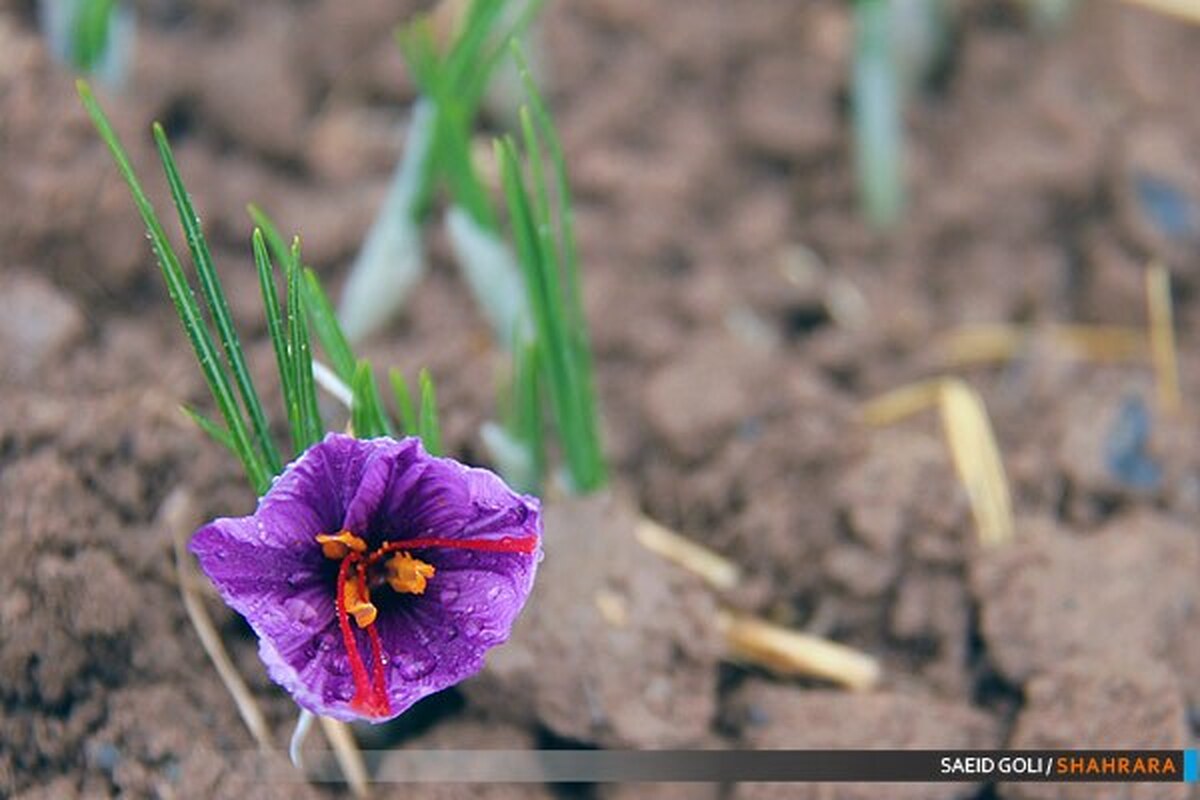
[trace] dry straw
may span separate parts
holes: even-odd
[[[868,425],[879,426],[891,424],[929,407],[939,408],[945,435],[957,476],[966,490],[980,541],[985,545],[997,545],[1012,540],[1014,529],[1009,485],[990,420],[983,402],[977,392],[962,380],[955,378],[940,378],[899,388],[868,403],[861,412]]]

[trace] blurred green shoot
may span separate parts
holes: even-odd
[[[511,0],[468,0],[463,18],[447,48],[439,48],[432,17],[425,14],[398,31],[397,40],[420,93],[434,107],[433,146],[425,163],[422,181],[416,200],[416,211],[421,218],[428,212],[437,182],[444,180],[457,206],[464,209],[479,226],[496,231],[497,223],[487,191],[478,176],[471,150],[472,134],[484,94],[509,41],[526,29],[544,0],[526,0],[520,7]]]
[[[351,270],[339,308],[341,320],[351,340],[360,340],[382,325],[401,308],[426,269],[421,227],[432,207],[436,188],[444,182],[455,202],[482,230],[495,231],[497,225],[487,192],[476,171],[471,152],[471,140],[480,105],[489,79],[508,39],[525,28],[542,1],[529,0],[514,14],[511,0],[470,0],[448,46],[440,48],[431,15],[423,15],[397,33],[398,42],[421,96],[413,111],[404,153],[382,207]],[[472,279],[470,284],[487,309],[490,295]]]
[[[543,378],[565,464],[570,490],[583,494],[599,488],[606,482],[606,469],[600,443],[591,352],[580,289],[578,254],[574,235],[571,199],[563,151],[557,132],[517,45],[510,47],[525,84],[529,104],[521,109],[521,149],[511,135],[494,142],[510,225],[526,288],[534,347],[532,351],[517,351],[518,359],[513,372],[516,387],[529,382],[531,373]],[[510,430],[512,440],[526,439],[540,448],[540,436],[526,427],[539,417],[527,407],[537,403],[537,392],[526,387],[514,389],[514,393],[527,392],[513,406],[520,414],[510,414],[510,421],[520,419],[525,431]]]
[[[898,221],[904,201],[903,180],[903,130],[900,85],[891,35],[892,7],[890,0],[856,0],[854,8],[856,33],[853,72],[853,111],[856,159],[860,198],[868,221],[877,228],[889,228]]]
[[[131,62],[135,25],[132,8],[128,4],[119,0],[41,0],[39,7],[40,21],[51,52],[60,60],[85,73],[94,74],[110,86],[120,86]]]
[[[89,71],[98,64],[108,46],[111,20],[117,6],[116,0],[85,0],[77,4],[76,13],[71,30],[72,58],[78,68]]]
[[[856,166],[860,198],[867,220],[878,229],[890,229],[900,220],[905,202],[904,177],[905,144],[904,111],[908,98],[921,88],[943,63],[949,48],[949,8],[946,0],[856,0],[854,5],[855,25],[855,47],[852,82],[852,95]]]
[[[501,425],[491,422],[484,424],[481,435],[499,470],[514,488],[531,494],[540,491],[546,468],[546,462],[538,354],[536,343],[530,338],[513,353],[512,367],[507,392],[502,393],[499,402]]]
[[[406,380],[399,370],[393,369],[388,372],[400,420],[402,434],[421,438],[427,451],[433,455],[442,455],[440,427],[437,412],[436,390],[430,374],[423,368],[418,375],[419,406],[415,406]]]
[[[203,306],[197,301],[184,266],[133,169],[128,154],[86,82],[76,82],[83,105],[113,157],[147,229],[151,245],[172,300],[221,417],[220,423],[191,408],[184,409],[205,433],[235,454],[256,494],[262,495],[282,469],[282,458],[271,435],[269,421],[247,366],[244,351],[199,221],[161,125],[153,125],[153,135],[204,301]],[[291,435],[293,454],[300,454],[325,434],[319,411],[308,326],[311,318],[325,349],[353,385],[352,422],[360,435],[382,435],[392,431],[368,363],[356,361],[315,275],[303,269],[298,237],[288,247],[267,216],[254,208],[252,213],[262,224],[254,230],[251,244]],[[423,376],[421,430],[440,449],[433,385]],[[270,251],[283,266],[285,302],[281,304]]]

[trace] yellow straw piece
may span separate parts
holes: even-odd
[[[242,720],[261,751],[266,752],[272,749],[271,735],[264,716],[252,694],[231,660],[195,586],[199,580],[186,548],[187,540],[197,521],[191,497],[183,490],[177,489],[168,497],[159,513],[160,521],[169,529],[173,541],[176,573],[181,595],[187,615],[222,682],[229,693]]]
[[[1013,526],[1010,489],[986,409],[978,393],[959,379],[946,379],[941,386],[940,409],[943,426],[956,472],[967,492],[980,541],[985,545],[997,545],[1013,539]]]
[[[934,405],[938,402],[942,379],[935,379],[909,385],[889,392],[867,403],[862,410],[862,418],[866,424],[877,427],[892,424],[902,419]]]
[[[1124,0],[1127,4],[1141,7],[1194,24],[1200,24],[1200,3],[1195,0]]]
[[[323,732],[333,751],[340,768],[353,795],[358,798],[365,798],[369,796],[368,775],[362,756],[349,726],[345,723],[323,716],[319,716]]]
[[[1164,412],[1176,413],[1182,405],[1177,351],[1173,320],[1173,309],[1169,271],[1161,263],[1153,263],[1146,270],[1146,285],[1151,353],[1155,369],[1157,390],[1161,407]]]
[[[724,610],[718,613],[718,625],[724,636],[729,656],[736,661],[756,665],[785,676],[814,678],[829,681],[855,691],[868,690],[877,684],[881,676],[881,668],[877,660],[850,647],[825,639],[775,625],[753,617]]]
[[[940,337],[937,347],[944,361],[954,366],[978,363],[1003,362],[1015,358],[1026,345],[1030,332],[1025,328],[1001,323],[964,326]]]
[[[1142,331],[1130,327],[1111,325],[1055,325],[1050,328],[1050,334],[1054,342],[1085,360],[1097,362],[1124,362],[1140,360],[1146,356],[1147,343]]]
[[[887,425],[935,405],[939,408],[945,435],[957,476],[967,492],[980,541],[986,545],[996,545],[1012,539],[1013,527],[1010,489],[988,414],[980,396],[962,380],[955,378],[942,378],[917,383],[890,392],[868,403],[862,413],[867,424],[877,426]]]
[[[980,324],[961,327],[941,337],[937,347],[948,366],[959,367],[974,364],[1003,362],[1013,360],[1022,354],[1033,340],[1041,336],[1055,348],[1064,351],[1065,356],[1096,362],[1122,362],[1138,360],[1146,355],[1146,340],[1142,330],[1124,326],[1100,325],[1052,325],[1041,328],[1003,324]]]
[[[646,517],[641,517],[635,529],[635,535],[639,543],[648,550],[696,574],[717,590],[728,591],[737,586],[740,580],[740,569],[736,564],[704,546],[698,544]]]

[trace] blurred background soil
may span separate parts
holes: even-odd
[[[693,746],[1194,746],[1200,719],[1200,434],[1191,400],[1200,381],[1200,30],[1107,0],[1087,1],[1061,36],[1034,35],[1012,2],[962,3],[944,75],[909,104],[909,209],[895,234],[872,235],[857,211],[847,96],[853,22],[841,0],[593,0],[548,3],[540,27],[545,82],[569,155],[607,441],[617,485],[650,516],[742,563],[752,584],[750,611],[866,649],[885,662],[884,688],[855,696],[722,665],[681,713]],[[179,602],[164,500],[182,487],[204,517],[245,514],[254,502],[236,463],[179,413],[180,404],[209,405],[125,189],[79,105],[70,75],[50,61],[35,30],[32,2],[0,1],[0,796],[18,797],[323,795],[332,787],[262,786],[236,768],[236,753],[254,748]],[[154,118],[168,128],[269,403],[279,404],[249,250],[251,200],[303,235],[306,254],[335,294],[385,192],[414,93],[389,32],[418,6],[381,0],[281,2],[143,0],[133,77],[125,94],[102,96],[161,209],[168,207],[147,130]],[[1013,363],[964,371],[988,404],[1013,487],[1018,543],[1004,553],[977,549],[968,505],[932,414],[876,431],[859,422],[859,404],[892,387],[942,372],[937,337],[960,323],[1072,321],[1145,326],[1143,268],[1158,257],[1173,269],[1185,410],[1159,414],[1148,365],[1092,366],[1037,347]],[[365,348],[376,364],[434,373],[449,453],[481,463],[478,423],[491,416],[498,356],[436,229],[433,268],[399,321]],[[363,739],[367,747],[604,744],[604,737],[452,689]],[[295,708],[266,678],[245,624],[212,603],[226,640],[284,746]],[[1106,458],[1106,444],[1129,412],[1151,421],[1147,456],[1161,472],[1154,487],[1133,488]],[[1025,787],[944,787],[913,796],[1044,797]],[[778,787],[691,787],[710,796],[756,797]],[[572,795],[618,797],[637,787],[593,787]],[[1121,797],[1187,797],[1182,786],[1130,794]],[[828,787],[790,787],[782,796],[822,796]],[[484,796],[539,794],[494,786]]]

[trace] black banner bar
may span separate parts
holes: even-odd
[[[376,783],[454,782],[567,783],[649,782],[961,782],[1179,782],[1195,779],[1195,751],[1169,750],[731,750],[665,751],[563,750],[510,751],[474,750],[415,750],[365,751],[368,771]],[[310,755],[307,779],[317,781],[341,781],[340,774],[330,753]]]

